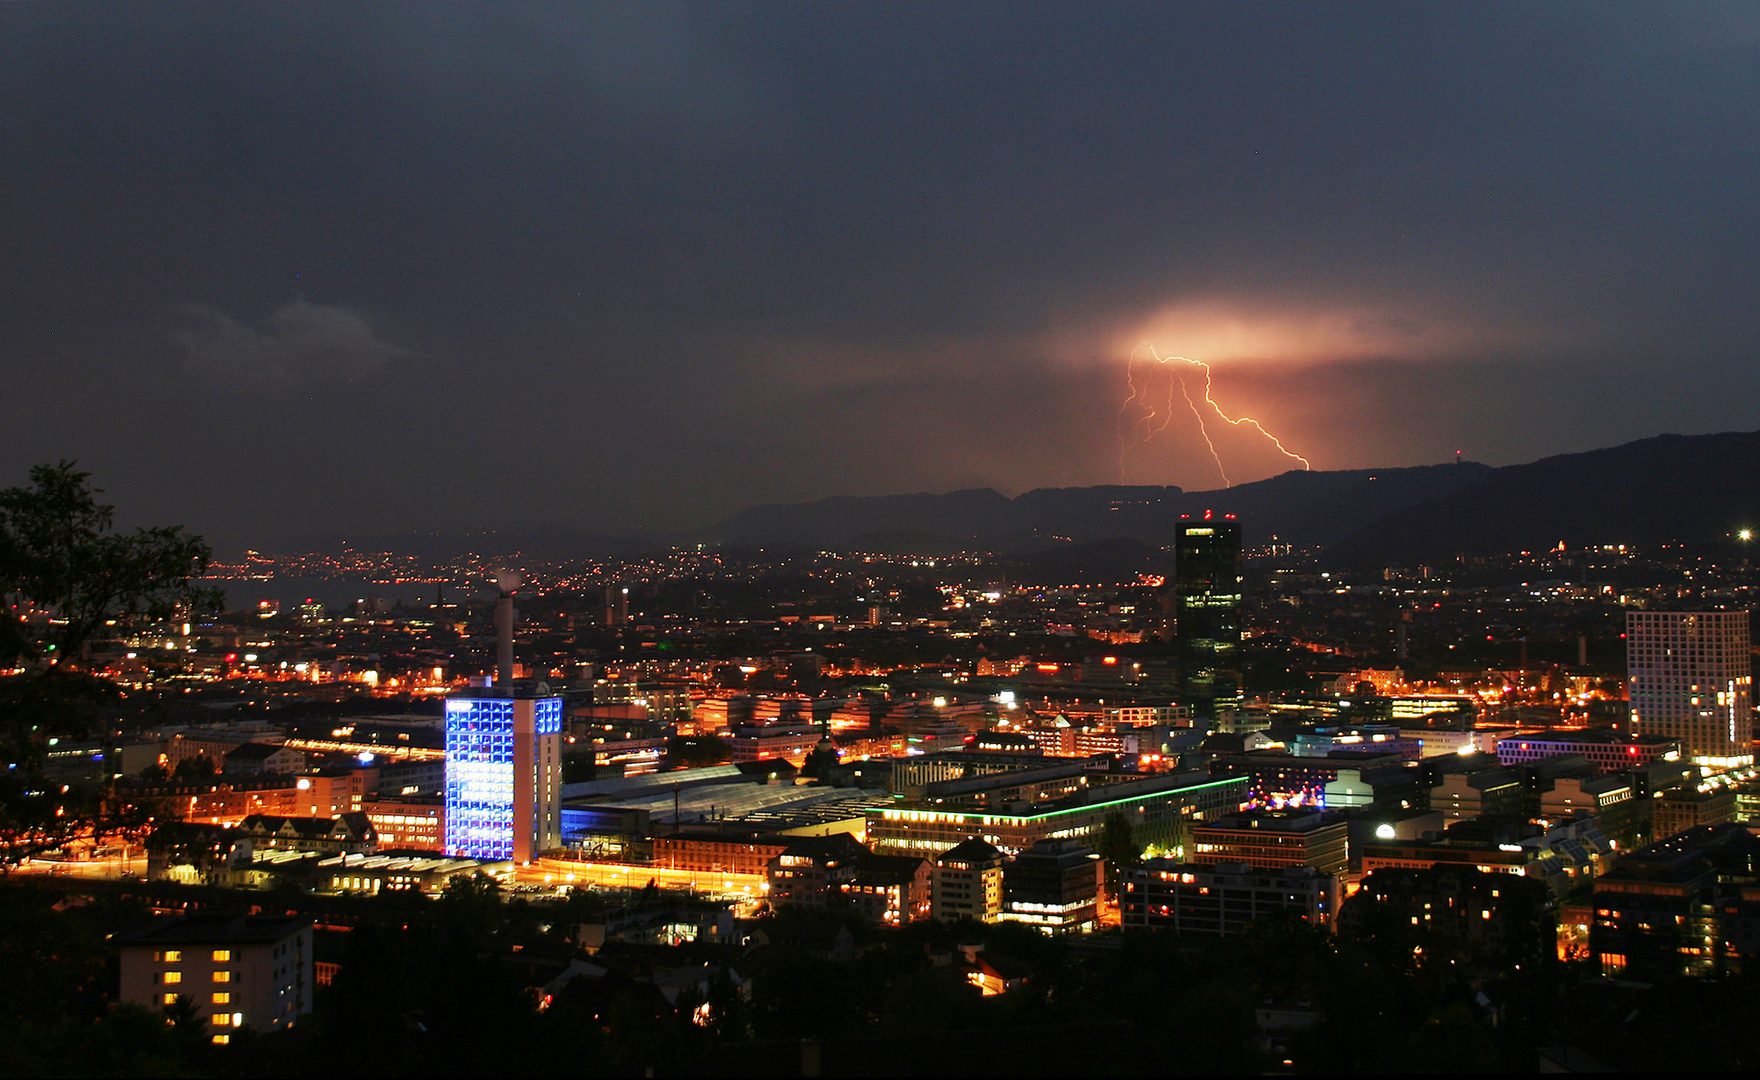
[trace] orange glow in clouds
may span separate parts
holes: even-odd
[[[1203,403],[1217,416],[1235,427],[1249,425],[1272,443],[1279,452],[1308,469],[1312,467],[1309,459],[1290,450],[1255,419],[1248,416],[1230,417],[1212,398],[1212,372],[1209,363],[1183,356],[1162,356],[1147,341],[1133,349],[1127,361],[1126,376],[1130,394],[1119,410],[1120,421],[1135,404],[1142,413],[1131,425],[1129,441],[1121,439],[1120,454],[1121,481],[1124,473],[1124,453],[1128,445],[1143,445],[1169,425],[1174,411],[1173,396],[1175,382],[1194,417],[1226,487],[1232,484],[1208,430],[1205,413],[1191,395],[1185,380],[1185,370],[1176,366],[1180,364],[1203,369],[1204,374]],[[1176,365],[1168,384],[1165,406],[1150,398],[1151,378],[1145,377],[1139,385],[1138,368],[1149,365],[1156,367]]]

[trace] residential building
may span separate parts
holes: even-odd
[[[824,836],[782,837],[783,850],[770,864],[768,870],[769,900],[774,907],[797,906],[823,909],[840,905],[844,894],[844,886],[853,882],[861,861],[871,853],[849,834],[839,832]]]
[[[365,813],[353,812],[333,817],[288,817],[268,815],[252,815],[245,818],[237,828],[237,838],[249,841],[252,851],[271,851],[318,852],[330,854],[372,851],[379,845],[377,831]]]
[[[1552,895],[1542,881],[1465,866],[1437,865],[1426,868],[1381,868],[1367,876],[1339,911],[1339,931],[1372,934],[1382,927],[1406,926],[1428,937],[1451,942],[1471,956],[1477,965],[1499,972],[1505,964],[1541,960],[1557,948]]]
[[[918,755],[897,756],[891,762],[889,790],[896,794],[910,795],[927,785],[952,780],[1039,769],[1051,764],[1039,750],[1000,751],[976,748],[964,750],[947,750]]]
[[[1299,917],[1315,926],[1330,927],[1339,910],[1340,880],[1336,875],[1320,873],[1307,866],[1253,867],[1243,863],[1199,864],[1152,858],[1139,866],[1120,868],[1120,914],[1124,927],[1171,930],[1178,935],[1234,936],[1261,918]]]
[[[302,752],[279,745],[264,743],[245,743],[226,754],[222,766],[222,773],[230,775],[294,774],[303,771],[305,764],[305,756]]]
[[[1005,859],[1001,850],[977,837],[972,837],[939,855],[934,862],[931,903],[933,917],[939,921],[954,921],[965,918],[987,923],[999,921],[1003,911]]]
[[[934,867],[932,862],[919,856],[869,854],[858,863],[853,879],[841,885],[846,907],[871,925],[898,926],[932,917],[932,886]]]
[[[729,744],[733,762],[740,763],[779,759],[787,760],[798,768],[819,744],[823,734],[815,727],[756,727],[744,726],[737,729]]]
[[[1628,692],[1632,735],[1656,735],[1678,740],[1685,756],[1697,763],[1719,766],[1752,763],[1752,661],[1750,653],[1750,614],[1744,611],[1679,612],[1635,611],[1627,613]]]
[[[657,868],[695,873],[749,875],[767,878],[777,858],[788,849],[789,837],[759,838],[747,832],[713,831],[704,830],[673,836],[656,836],[651,839],[653,865]]]
[[[1499,768],[1477,769],[1445,772],[1430,793],[1430,807],[1442,812],[1448,822],[1472,819],[1484,816],[1513,817],[1529,817],[1537,807],[1531,806],[1530,792],[1515,772]]]
[[[1667,789],[1656,793],[1650,802],[1653,814],[1651,837],[1657,842],[1700,826],[1717,825],[1737,820],[1737,793],[1732,786],[1701,782]]]
[[[1362,847],[1359,870],[1365,876],[1382,869],[1426,869],[1433,866],[1469,866],[1484,872],[1522,875],[1545,882],[1558,897],[1570,894],[1601,873],[1615,851],[1613,843],[1600,829],[1597,818],[1585,816],[1554,824],[1504,818],[1476,818],[1455,822],[1439,833],[1426,833],[1416,838],[1382,835]]]
[[[1558,822],[1585,815],[1592,816],[1598,821],[1600,830],[1609,837],[1624,838],[1621,845],[1629,849],[1633,838],[1645,829],[1644,813],[1649,807],[1638,797],[1630,772],[1587,777],[1565,776],[1553,780],[1551,786],[1539,793],[1539,816],[1550,822]]]
[[[321,769],[309,775],[298,777],[294,782],[295,793],[294,797],[295,813],[310,817],[332,817],[342,814],[360,811],[368,794],[377,783],[377,769],[361,767]]]
[[[457,877],[469,878],[479,873],[497,873],[508,868],[508,864],[441,856],[427,857],[392,854],[349,854],[345,853],[318,860],[315,870],[318,876],[317,887],[331,892],[375,895],[382,891],[404,891],[438,895],[443,893],[448,882]]]
[[[1605,974],[1646,981],[1740,971],[1760,960],[1760,892],[1755,883],[1755,867],[1760,864],[1760,839],[1735,823],[1697,826],[1627,856],[1597,881],[1591,903],[1594,912],[1589,949]]]
[[[208,918],[192,916],[167,918],[117,938],[120,957],[120,1000],[157,1011],[183,998],[192,1004],[214,1043],[226,1044],[241,1027],[264,1033],[290,1028],[313,1008],[313,929],[310,920],[290,917],[262,916]]]
[[[1140,726],[1163,725],[1185,726],[1190,724],[1192,717],[1190,707],[1168,703],[1159,705],[1136,705],[1105,709],[1104,716],[1108,722],[1120,726]]]

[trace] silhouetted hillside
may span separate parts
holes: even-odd
[[[810,503],[754,506],[710,528],[664,537],[624,539],[563,527],[486,531],[470,534],[413,533],[353,541],[355,550],[393,550],[439,559],[463,555],[541,559],[632,556],[677,544],[705,542],[752,547],[942,554],[971,549],[1033,557],[1020,567],[1087,567],[1122,572],[1150,567],[1147,550],[1166,546],[1181,515],[1236,514],[1249,549],[1275,538],[1299,549],[1323,548],[1329,561],[1364,566],[1444,562],[1462,553],[1491,554],[1552,547],[1562,540],[1571,548],[1620,543],[1649,548],[1676,541],[1713,551],[1741,527],[1760,529],[1760,432],[1664,437],[1498,469],[1472,463],[1375,470],[1297,471],[1223,490],[1188,492],[1176,487],[1116,485],[1036,489],[1011,499],[991,489],[869,497],[834,497]],[[1147,548],[1095,547],[1069,556],[1057,553],[1107,540],[1132,541]]]
[[[1462,553],[1488,554],[1549,548],[1562,541],[1571,548],[1620,543],[1648,548],[1676,542],[1705,550],[1728,549],[1730,534],[1742,527],[1760,527],[1760,432],[1691,436],[1665,435],[1620,446],[1497,469],[1467,489],[1381,520],[1342,539],[1328,550],[1328,558],[1342,564],[1377,565],[1443,561]]]
[[[1181,515],[1234,513],[1242,520],[1246,545],[1255,546],[1273,537],[1300,547],[1320,547],[1358,530],[1367,523],[1443,497],[1479,481],[1491,471],[1486,466],[1470,463],[1382,470],[1294,471],[1263,481],[1215,491],[1187,492],[1175,487],[1121,485],[1031,490],[1011,500],[990,489],[880,497],[838,497],[811,503],[754,507],[708,530],[699,540],[763,544],[791,542],[827,548],[851,548],[861,539],[887,538],[889,551],[903,538],[915,536],[939,551],[949,545],[986,550],[1025,552],[1056,544],[1127,538],[1157,547],[1167,544]]]

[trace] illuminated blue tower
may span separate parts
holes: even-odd
[[[527,863],[542,852],[560,846],[561,755],[560,738],[563,720],[563,698],[541,692],[515,692],[512,681],[512,591],[505,582],[497,604],[498,672],[494,687],[446,699],[445,852],[453,856]]]

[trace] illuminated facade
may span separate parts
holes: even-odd
[[[1016,856],[1004,869],[1004,920],[1028,923],[1052,933],[1083,932],[1095,928],[1103,864],[1096,852],[1074,841],[1044,841]]]
[[[932,876],[931,910],[936,921],[956,921],[968,918],[979,922],[990,923],[998,921],[1003,911],[1005,857],[996,847],[975,836],[942,853],[935,861]]]
[[[1193,850],[1189,861],[1198,864],[1245,863],[1257,869],[1280,867],[1307,867],[1321,874],[1342,875],[1347,865],[1347,826],[1342,814],[1318,810],[1255,810],[1234,813],[1193,828]]]
[[[445,842],[444,817],[444,800],[416,797],[378,797],[363,803],[363,810],[378,834],[380,849],[387,850],[443,851]]]
[[[457,857],[528,862],[541,852],[561,847],[561,732],[563,721],[562,697],[473,696],[450,697],[446,703],[445,853]]]
[[[731,759],[737,763],[776,759],[786,760],[799,767],[816,747],[823,736],[817,729],[793,727],[740,727],[730,742]]]
[[[1274,751],[1256,751],[1214,759],[1211,765],[1212,776],[1240,776],[1247,781],[1246,801],[1255,807],[1327,807],[1341,777],[1353,777],[1351,789],[1369,792],[1367,797],[1348,801],[1343,805],[1361,805],[1387,794],[1398,798],[1403,787],[1415,787],[1415,779],[1398,753],[1377,753],[1373,750],[1336,752],[1326,756],[1304,756]],[[1378,750],[1380,744],[1365,744]]]
[[[1697,763],[1718,766],[1751,763],[1752,674],[1748,611],[1686,612],[1643,612],[1627,614],[1628,690],[1632,736],[1661,735],[1679,741],[1683,754]]]
[[[1207,512],[1203,520],[1181,521],[1176,527],[1174,591],[1180,695],[1199,717],[1214,717],[1218,708],[1232,708],[1240,703],[1240,654],[1242,630],[1241,524],[1231,516],[1214,518]]]
[[[1590,729],[1576,732],[1529,732],[1503,738],[1495,745],[1499,764],[1505,766],[1530,763],[1558,755],[1580,754],[1601,773],[1616,772],[1638,767],[1659,760],[1676,760],[1680,757],[1678,740],[1656,735],[1627,738],[1609,729]]]
[[[1212,820],[1239,807],[1247,792],[1245,777],[1211,778],[1201,774],[1156,774],[1142,779],[1084,786],[1064,797],[996,807],[979,806],[974,794],[954,801],[898,800],[894,805],[868,811],[866,833],[870,847],[883,853],[933,856],[976,836],[1010,854],[1022,852],[1045,839],[1073,839],[1091,846],[1097,843],[1107,815],[1121,813],[1132,824],[1134,838],[1144,845],[1170,850],[1185,844],[1192,825]]]

